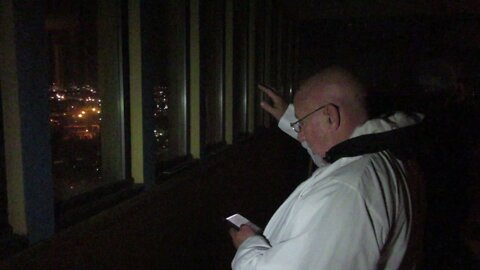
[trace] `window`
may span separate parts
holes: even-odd
[[[188,126],[187,110],[188,106],[187,83],[187,48],[186,1],[170,0],[161,2],[157,18],[159,27],[157,35],[158,54],[156,55],[158,63],[158,85],[155,85],[153,94],[155,103],[154,107],[156,154],[157,159],[161,162],[162,168],[171,166],[177,162],[185,160],[189,152],[187,132]]]
[[[266,58],[266,18],[268,17],[268,13],[265,9],[265,1],[259,1],[256,3],[255,22],[255,41],[256,39],[255,53],[256,57],[255,58],[255,80],[256,82],[265,84],[268,83],[265,78],[266,66],[265,68]],[[263,126],[266,116],[266,112],[259,107],[260,106],[255,106],[255,123],[256,127]],[[255,99],[255,104],[259,104],[263,96],[262,92],[257,90]]]
[[[274,48],[277,46],[273,27],[275,22],[274,18],[278,12],[275,8],[271,0],[263,0],[256,3],[256,16],[255,20],[256,24],[256,35],[255,37],[256,47],[255,51],[256,55],[256,81],[267,85],[273,88],[277,87],[274,80],[275,76],[274,70],[276,67]],[[270,126],[272,119],[269,114],[257,106],[256,107],[255,120],[257,126],[266,127]],[[256,91],[256,105],[263,99],[265,95],[258,91]]]
[[[188,130],[189,122],[188,114],[189,102],[187,87],[187,40],[187,1],[170,0],[166,1],[150,1],[144,3],[142,15],[143,43],[143,74],[144,86],[147,90],[152,92],[153,108],[152,112],[156,167],[157,174],[171,171],[190,159]]]
[[[233,123],[234,139],[235,141],[245,137],[248,131],[247,122],[247,108],[248,78],[247,74],[248,56],[248,31],[249,21],[248,12],[249,2],[236,0],[238,1],[234,1],[234,22],[233,27],[234,31],[233,42],[233,102]]]
[[[62,201],[112,182],[125,179],[123,94],[121,80],[120,8],[116,0],[99,1],[91,0],[87,1],[77,0],[67,1],[47,0],[47,10],[46,27],[49,37],[50,52],[51,80],[49,96],[51,109],[50,122],[52,133],[52,150],[55,197],[57,201]]]
[[[200,6],[200,80],[201,102],[201,118],[202,150],[203,154],[213,151],[217,148],[225,143],[224,115],[224,38],[225,4],[223,0],[213,0],[211,1],[201,1]]]
[[[290,20],[285,20],[282,27],[283,33],[282,51],[282,55],[280,61],[284,61],[289,64],[283,66],[283,70],[282,75],[280,79],[282,84],[284,88],[284,96],[288,102],[293,102],[294,90],[295,92],[294,85],[296,64],[295,61],[295,46],[296,42],[295,37],[295,24]]]

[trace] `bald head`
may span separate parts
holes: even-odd
[[[353,132],[355,128],[363,124],[368,118],[366,107],[366,95],[365,90],[361,83],[350,72],[338,67],[331,67],[316,74],[305,81],[296,95],[294,100],[296,116],[300,119],[306,116],[310,113],[315,112],[302,121],[302,130],[299,134],[299,139],[307,142],[315,153],[324,156],[327,151],[335,145],[349,138]]]
[[[341,107],[349,113],[353,113],[352,117],[359,118],[355,120],[362,122],[366,120],[361,118],[367,117],[366,108],[366,95],[365,90],[361,83],[348,71],[339,67],[331,67],[317,73],[305,81],[297,94],[296,99],[302,99],[304,102],[313,104],[313,106],[318,106],[319,102],[328,103],[332,103]]]

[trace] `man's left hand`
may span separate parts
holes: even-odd
[[[229,232],[232,239],[233,244],[237,250],[239,246],[248,238],[252,236],[256,235],[255,231],[248,225],[243,224],[238,231],[232,228],[231,228]]]

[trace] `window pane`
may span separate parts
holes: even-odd
[[[156,152],[157,160],[161,162],[176,160],[181,157],[185,157],[188,153],[187,134],[187,111],[188,103],[186,89],[186,78],[187,74],[186,63],[186,58],[187,54],[186,47],[187,38],[186,23],[186,1],[170,0],[168,1],[160,1],[150,6],[156,10],[156,16],[147,21],[153,26],[150,41],[152,45],[152,51],[145,53],[154,59],[149,60],[154,62],[153,68],[157,78],[152,78],[154,81],[153,93],[154,101],[154,119],[155,125],[154,129],[156,145]]]
[[[280,61],[283,65],[282,73],[281,78],[282,84],[284,88],[284,96],[288,102],[293,102],[293,88],[292,77],[294,65],[293,58],[293,47],[292,45],[294,42],[292,31],[293,31],[293,24],[285,16],[285,18],[282,24],[283,35],[282,54]]]
[[[248,52],[247,54],[248,45],[247,41],[248,35],[248,1],[235,0],[234,5],[234,32],[233,49],[234,53],[233,58],[233,103],[234,115],[233,119],[234,139],[237,140],[246,136],[247,130],[247,74]]]
[[[113,1],[69,1],[47,0],[48,11],[46,25],[49,34],[51,74],[50,100],[51,108],[50,120],[52,131],[53,174],[56,200],[63,200],[95,188],[115,179],[124,178],[122,167],[123,157],[122,151],[115,151],[123,147],[122,118],[120,114],[122,103],[119,79],[120,70],[119,47],[119,10]]]
[[[267,83],[265,77],[265,64],[266,50],[265,46],[266,26],[266,20],[267,14],[265,8],[265,1],[264,0],[256,2],[255,23],[255,44],[256,42],[255,51],[255,81],[259,83]],[[256,127],[262,127],[265,120],[266,116],[265,111],[259,106],[255,105],[255,121]],[[264,93],[263,95],[261,91],[255,90],[256,99],[254,104],[258,104],[263,100]]]
[[[281,83],[282,65],[280,58],[282,54],[282,41],[283,43],[282,28],[283,15],[280,10],[275,10],[273,14],[272,23],[272,66],[272,74],[271,78],[273,83],[272,83],[279,92],[284,96],[284,88]]]
[[[151,115],[153,121],[151,126],[154,138],[156,168],[157,174],[173,168],[186,160],[189,155],[188,134],[188,121],[187,68],[187,1],[169,0],[166,1],[143,1],[142,6],[142,85],[147,91],[151,91],[151,100],[146,101],[150,103],[144,111]],[[149,110],[152,103],[153,111]]]
[[[224,0],[213,0],[211,1],[201,1],[200,8],[200,66],[201,70],[200,79],[200,83],[202,98],[202,132],[204,148],[222,143],[224,143],[224,101],[223,97],[224,93],[224,18]]]

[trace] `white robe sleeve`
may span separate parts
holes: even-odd
[[[379,236],[388,231],[381,223],[375,210],[371,209],[359,193],[345,185],[335,185],[328,188],[302,198],[297,201],[295,210],[296,214],[291,213],[298,219],[294,221],[295,225],[289,230],[287,239],[282,239],[277,243],[272,243],[271,248],[267,241],[258,236],[247,239],[239,248],[232,264],[233,270],[260,269],[264,270],[273,269],[277,270],[314,269],[375,269],[380,255],[381,240]],[[303,213],[309,213],[310,219],[301,221]],[[289,227],[288,223],[279,225]]]
[[[286,111],[285,112],[280,119],[278,123],[278,127],[284,132],[290,136],[295,139],[297,139],[297,133],[291,128],[290,123],[297,121],[296,116],[295,118],[295,113],[293,104],[289,104]]]

